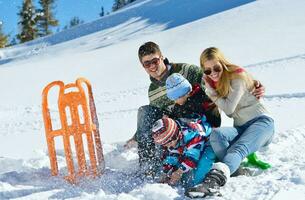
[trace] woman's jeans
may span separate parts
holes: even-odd
[[[250,154],[257,151],[262,147],[264,147],[270,144],[272,140],[274,133],[274,120],[266,115],[262,115],[249,121],[241,126],[231,127],[215,128],[212,132],[210,138],[210,142],[215,153],[218,159],[229,167],[231,174],[235,172],[238,168],[244,158]]]

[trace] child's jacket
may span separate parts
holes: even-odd
[[[166,148],[163,163],[163,173],[170,173],[177,170],[178,168],[182,169],[184,173],[185,173],[192,169],[196,167],[204,151],[205,146],[209,136],[211,132],[211,127],[205,120],[205,116],[200,120],[192,121],[188,120],[188,122],[182,119],[176,121],[180,128],[182,134],[180,134],[178,139],[177,144],[174,148]]]

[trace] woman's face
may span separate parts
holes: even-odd
[[[220,62],[214,59],[212,60],[208,60],[205,62],[204,63],[204,74],[210,78],[212,80],[216,82],[219,80],[223,72],[223,67]]]

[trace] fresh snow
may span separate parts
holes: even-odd
[[[199,56],[204,47],[215,46],[221,48],[232,62],[242,65],[266,86],[265,103],[275,120],[276,130],[275,137],[267,150],[258,153],[261,158],[271,163],[273,167],[266,171],[255,170],[255,176],[251,177],[240,176],[229,180],[225,187],[221,188],[222,197],[206,198],[210,199],[271,199],[276,200],[305,198],[305,156],[304,152],[305,136],[305,90],[304,86],[305,62],[305,1],[271,0],[252,1],[240,0],[226,1],[152,0],[140,0],[117,12],[93,22],[50,36],[9,48],[0,49],[0,89],[2,93],[0,103],[0,199],[103,199],[107,200],[122,199],[126,200],[185,199],[182,188],[155,183],[148,180],[143,181],[135,175],[139,168],[136,146],[128,150],[123,147],[124,142],[135,133],[137,108],[148,103],[147,90],[149,83],[148,77],[138,61],[137,48],[146,41],[156,41],[160,46],[164,55],[171,61],[199,64]],[[51,177],[41,109],[41,92],[48,83],[59,79],[67,83],[74,82],[78,77],[86,77],[92,84],[99,119],[106,164],[105,174],[95,180],[83,180],[79,185],[73,186],[66,182],[60,177]],[[66,165],[61,141],[57,138],[58,160],[61,171],[65,170]],[[223,116],[223,126],[232,126],[232,120]],[[56,113],[56,104],[54,100],[50,111]],[[53,120],[58,123],[58,119]]]

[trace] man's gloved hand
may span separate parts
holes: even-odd
[[[129,149],[137,145],[137,142],[135,138],[135,134],[133,137],[126,141],[125,145],[124,143],[124,148]]]
[[[265,95],[265,88],[258,80],[254,80],[254,91],[253,89],[252,93],[257,99],[259,99]]]

